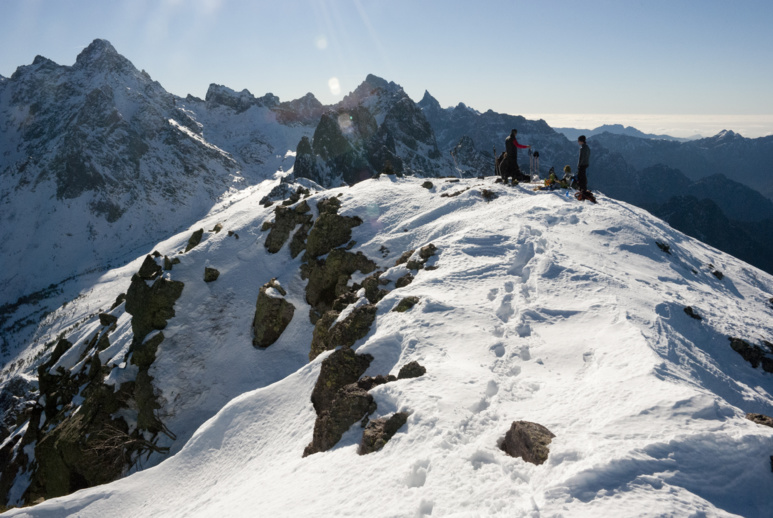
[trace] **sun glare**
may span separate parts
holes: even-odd
[[[331,77],[328,81],[328,86],[331,93],[331,94],[335,95],[339,95],[341,92],[341,86],[338,78],[336,77]]]

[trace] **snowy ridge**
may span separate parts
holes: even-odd
[[[772,375],[754,368],[730,347],[729,336],[755,343],[773,340],[773,277],[682,234],[638,208],[598,194],[599,205],[584,204],[557,192],[533,192],[529,186],[503,187],[486,180],[434,180],[431,189],[422,188],[422,179],[382,177],[312,195],[307,201],[314,211],[321,198],[339,197],[343,216],[359,216],[364,222],[353,229],[354,248],[376,262],[392,281],[409,270],[394,263],[406,251],[432,243],[439,251],[407,286],[395,289],[378,302],[376,320],[355,351],[375,357],[365,375],[394,374],[408,362],[417,361],[428,370],[419,378],[396,381],[370,389],[378,407],[371,419],[405,411],[409,420],[381,451],[360,457],[356,452],[363,430],[355,423],[331,451],[300,457],[311,438],[315,416],[309,398],[326,353],[307,363],[311,331],[299,257],[291,259],[287,244],[275,255],[264,250],[262,224],[273,219],[273,210],[257,204],[276,181],[234,194],[190,230],[224,224],[223,232],[209,233],[170,273],[186,283],[150,371],[169,426],[178,436],[171,458],[116,482],[9,512],[9,516],[240,516],[429,516],[767,516],[769,510],[773,430],[743,418],[749,411],[773,416]],[[259,286],[276,277],[297,311],[281,339],[263,351],[252,348],[250,323]],[[515,420],[537,421],[555,434],[547,462],[539,467],[505,455],[497,444]],[[110,301],[143,259],[105,277],[113,280],[61,310],[87,315],[93,298]],[[132,332],[119,318],[103,363],[117,356]],[[156,245],[161,254],[175,254],[191,235],[189,230]],[[407,295],[419,297],[419,303],[404,314],[390,311]],[[201,278],[205,265],[221,270],[217,281],[205,284]],[[498,197],[487,203],[482,195],[485,188]],[[685,314],[688,305],[701,320]]]

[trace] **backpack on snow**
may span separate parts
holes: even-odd
[[[595,197],[591,192],[586,190],[587,191],[579,191],[574,194],[575,198],[580,201],[587,200],[592,202],[593,203],[597,203]]]

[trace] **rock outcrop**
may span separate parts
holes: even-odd
[[[328,408],[319,415],[315,423],[312,442],[304,450],[303,456],[331,449],[351,426],[373,412],[376,408],[373,398],[367,391],[360,388],[355,384],[345,386],[339,390]]]
[[[404,365],[399,371],[397,378],[401,380],[420,377],[426,373],[426,368],[421,365],[416,361],[412,361]]]
[[[271,223],[264,224],[263,230],[271,229],[265,240],[265,247],[271,253],[277,253],[287,241],[292,231],[299,225],[303,226],[296,234],[297,238],[294,238],[291,253],[292,257],[296,257],[302,250],[305,246],[305,237],[311,227],[311,223],[313,218],[308,205],[305,200],[293,207],[282,205],[278,206],[274,209],[275,213],[275,220]]]
[[[157,276],[161,270],[160,266],[154,277],[142,277],[139,273],[134,275],[126,296],[126,311],[132,315],[132,328],[134,335],[133,343],[141,342],[147,334],[153,330],[160,330],[165,328],[168,320],[175,315],[173,307],[175,302],[182,293],[184,286],[182,282],[167,279]],[[150,280],[155,280],[151,286],[146,283]]]
[[[766,426],[773,428],[773,417],[767,416],[763,414],[755,413],[747,413],[745,417],[749,420],[758,424]]]
[[[312,308],[310,316],[311,322],[315,323],[324,313],[332,309],[334,301],[340,296],[350,291],[348,284],[352,274],[358,271],[366,274],[374,271],[377,265],[360,252],[353,253],[337,248],[330,251],[326,259],[316,259],[302,266],[302,279],[308,279],[306,291],[306,300]]]
[[[372,324],[375,320],[377,309],[375,305],[367,304],[355,308],[342,320],[333,325],[338,316],[338,312],[330,311],[316,322],[310,349],[309,360],[311,361],[321,353],[339,346],[350,347],[358,340],[364,337],[369,331]]]
[[[329,407],[338,390],[349,384],[356,383],[367,369],[373,359],[369,354],[358,355],[349,348],[341,348],[323,360],[319,376],[311,397],[311,401],[318,415],[324,410]]]
[[[363,436],[358,450],[358,454],[363,455],[375,452],[382,449],[385,445],[407,421],[409,414],[402,412],[398,412],[387,418],[380,418],[369,421],[363,433]]]
[[[374,357],[367,355],[357,355],[349,348],[344,347],[334,352],[323,361],[318,379],[312,394],[311,400],[317,414],[312,441],[304,450],[303,456],[327,450],[333,447],[353,424],[375,411],[376,407],[372,397],[367,390],[358,386],[357,381],[367,369]]]
[[[419,302],[419,298],[415,296],[409,296],[400,300],[400,302],[391,310],[394,312],[405,312],[409,310]]]
[[[289,324],[293,317],[295,309],[294,305],[283,298],[287,295],[286,290],[274,278],[261,287],[257,298],[255,314],[252,324],[253,334],[253,345],[257,348],[266,348],[276,342]]]
[[[755,369],[761,365],[765,372],[773,373],[773,344],[763,341],[763,346],[754,345],[736,337],[729,337],[731,347],[738,353]]]
[[[189,239],[186,247],[185,252],[189,251],[195,247],[200,243],[203,236],[204,229],[202,228],[198,230],[193,232]]]

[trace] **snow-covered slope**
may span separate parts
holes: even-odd
[[[171,459],[112,483],[9,512],[9,516],[650,516],[769,516],[773,430],[744,418],[747,412],[773,415],[772,375],[750,365],[729,345],[731,336],[755,345],[773,341],[773,277],[674,230],[642,210],[600,195],[596,206],[554,192],[533,192],[529,186],[505,187],[487,181],[434,179],[432,188],[422,188],[422,179],[383,177],[316,194],[289,207],[307,203],[315,217],[325,197],[341,200],[339,214],[362,219],[352,230],[350,253],[361,252],[376,263],[389,293],[376,303],[376,318],[366,335],[354,343],[357,354],[374,356],[365,375],[394,374],[415,360],[427,369],[423,376],[389,382],[369,390],[377,406],[370,421],[402,411],[410,417],[381,451],[361,456],[356,453],[363,429],[355,423],[332,450],[301,457],[313,434],[316,416],[310,400],[322,364],[333,355],[328,351],[307,362],[312,333],[301,255],[290,257],[291,239],[274,255],[265,250],[264,222],[274,220],[274,208],[257,204],[272,184],[249,189],[221,205],[191,230],[223,224],[223,231],[210,233],[166,275],[186,283],[150,369],[165,423],[178,437]],[[296,309],[291,322],[278,341],[264,350],[253,348],[251,324],[259,287],[275,277]],[[507,456],[498,446],[513,421],[539,422],[554,434],[546,463],[535,465]],[[52,336],[64,328],[68,319],[86,317],[125,289],[142,258],[125,269],[105,276],[105,283],[50,317]],[[122,305],[113,311],[118,321],[100,365],[114,365],[111,378],[133,367],[125,359],[133,334]],[[416,261],[395,265],[403,253],[432,243],[439,249],[420,270]],[[74,360],[82,350],[96,325],[92,317],[72,334]],[[190,235],[189,230],[157,245],[163,255],[176,256]],[[420,301],[406,312],[391,311],[408,295]],[[221,271],[217,281],[205,283],[202,277],[207,265]],[[367,302],[363,290],[343,314]],[[362,273],[348,282],[364,282]]]

